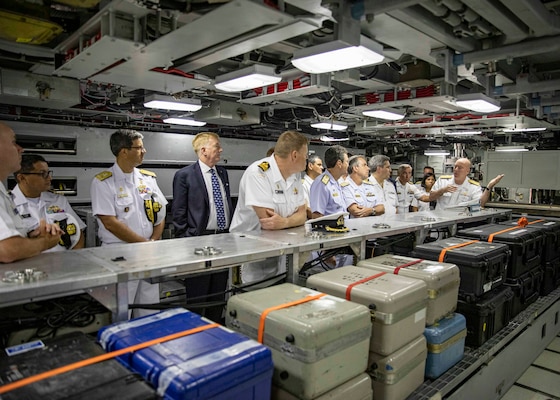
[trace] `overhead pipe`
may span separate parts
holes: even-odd
[[[426,0],[402,0],[384,1],[366,0],[364,13],[377,15],[389,12],[406,8],[422,3],[426,2]]]
[[[524,83],[512,85],[496,86],[493,90],[493,95],[497,96],[502,95],[519,95],[529,93],[545,92],[549,92],[557,90],[560,90],[560,78],[555,80],[550,80],[535,82]]]
[[[460,65],[486,62],[509,59],[546,53],[554,51],[560,50],[560,36],[554,36],[538,39],[530,40],[510,45],[483,50],[468,52],[461,54],[457,54],[453,56],[453,64],[457,66]]]
[[[518,0],[514,1],[508,0],[500,0],[504,5],[510,9],[517,15],[521,15],[522,11],[526,10],[530,12],[532,18],[524,18],[524,21],[535,32],[539,34],[546,34],[545,30],[551,30],[560,32],[560,17],[550,12],[540,0]]]

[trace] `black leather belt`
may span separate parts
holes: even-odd
[[[201,235],[207,235],[216,234],[227,233],[229,232],[228,229],[220,230],[221,229],[216,229],[214,230],[206,230],[202,231]]]

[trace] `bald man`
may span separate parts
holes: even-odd
[[[22,217],[18,214],[11,195],[6,189],[3,183],[9,175],[21,169],[21,156],[23,149],[17,144],[14,131],[7,125],[0,121],[0,168],[0,262],[7,263],[34,256],[57,245],[60,239],[62,232],[58,226],[53,224],[47,224],[44,219],[40,220],[39,226],[29,233]]]
[[[488,186],[483,191],[479,182],[468,178],[471,168],[471,162],[465,158],[460,158],[455,163],[453,171],[453,175],[443,175],[437,180],[429,194],[429,201],[437,200],[437,204],[436,209],[443,209],[465,205],[470,205],[479,201],[482,208],[486,204],[495,185],[501,180],[504,175],[500,174],[489,182]]]

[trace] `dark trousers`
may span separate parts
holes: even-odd
[[[224,302],[228,278],[228,270],[223,270],[197,276],[189,277],[184,280],[186,292],[187,309],[189,303],[192,304],[210,302]],[[206,307],[198,309],[194,309],[193,311],[215,322],[224,324],[224,320],[222,316],[225,307],[221,305],[219,306]],[[201,235],[205,235],[228,232],[225,230],[223,231],[203,231]]]

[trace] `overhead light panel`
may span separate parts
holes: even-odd
[[[151,108],[168,110],[181,111],[196,111],[201,109],[202,107],[201,101],[199,99],[187,98],[176,99],[171,96],[159,95],[156,94],[145,97],[144,107]]]
[[[458,131],[454,132],[445,132],[444,134],[448,136],[462,136],[481,135],[482,133],[482,131]]]
[[[255,65],[235,71],[222,75],[216,77],[215,82],[215,87],[220,90],[228,92],[238,92],[256,88],[277,83],[281,81],[281,76],[277,75],[273,67],[264,65],[254,64]]]
[[[520,132],[526,132],[543,131],[547,129],[546,127],[535,127],[533,128],[519,128],[507,129],[503,129],[503,132],[509,133]]]
[[[374,110],[370,110],[362,111],[362,114],[371,117],[385,120],[389,120],[394,121],[403,119],[406,113],[403,111],[391,108],[383,108],[385,109]]]
[[[346,136],[347,137],[340,137],[323,135],[323,136],[319,137],[322,142],[337,142],[346,141],[350,139]]]
[[[469,94],[461,95],[457,96],[455,103],[457,106],[477,112],[485,113],[494,112],[500,110],[501,106],[499,101],[493,99],[481,93],[471,93]]]
[[[440,149],[436,149],[432,150],[426,150],[424,151],[424,155],[429,156],[446,156],[450,154],[450,152],[446,150]]]
[[[496,147],[495,150],[497,152],[519,152],[530,151],[524,146],[513,145],[511,146],[504,146]]]
[[[331,120],[321,120],[319,121],[310,125],[310,126],[317,129],[322,129],[340,131],[346,130],[348,128],[348,124],[346,122]]]
[[[304,72],[317,74],[342,70],[381,63],[384,58],[382,45],[362,35],[360,35],[360,46],[353,46],[340,40],[336,40],[318,45],[300,49],[293,53],[292,65]]]
[[[201,126],[205,126],[207,123],[203,121],[198,121],[193,119],[185,118],[167,118],[162,121],[165,123],[173,124],[177,125],[196,126],[200,127]]]

